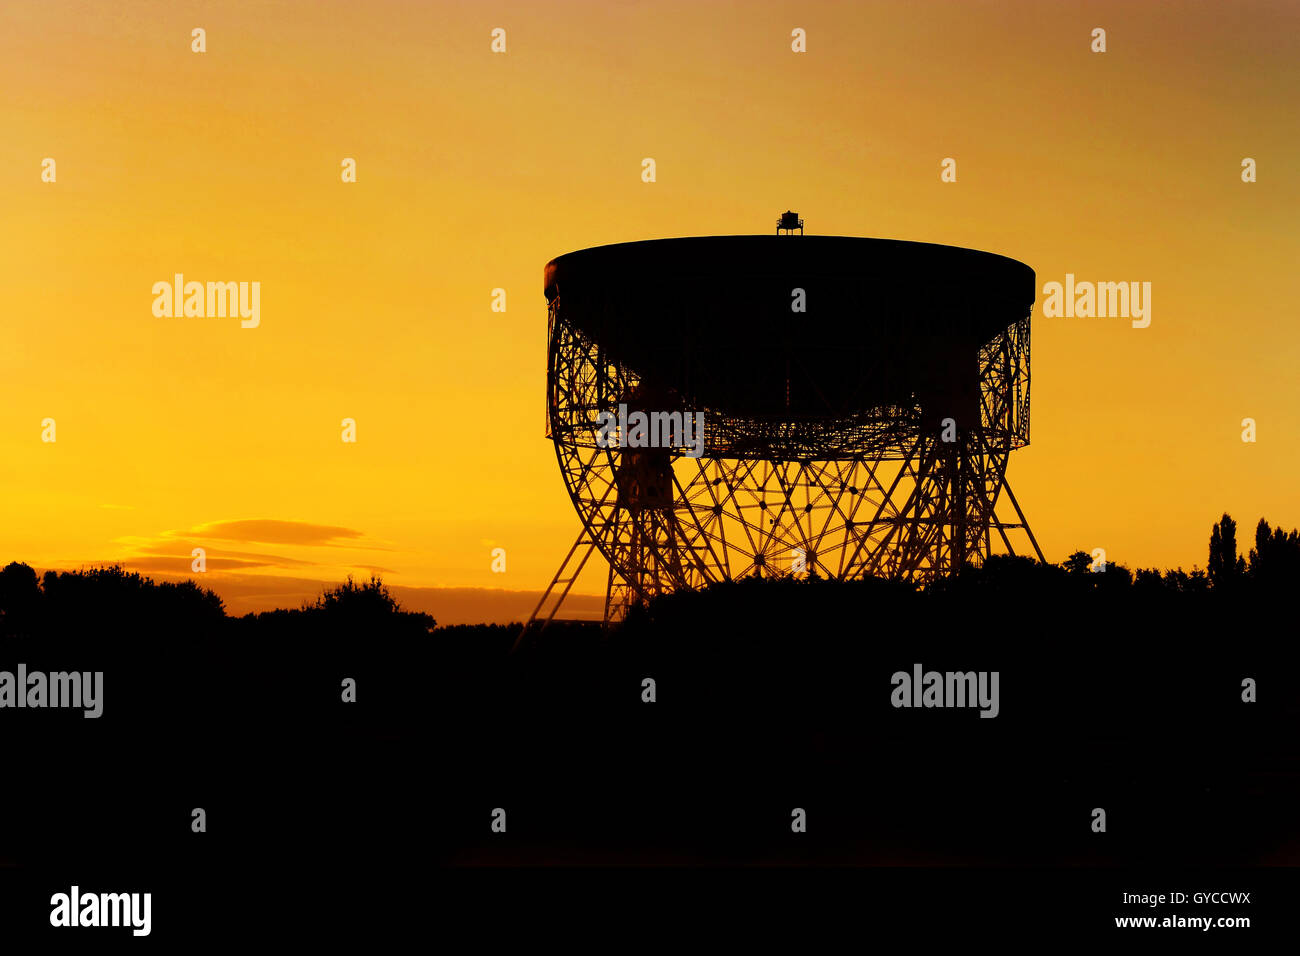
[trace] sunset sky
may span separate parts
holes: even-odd
[[[1049,561],[1098,547],[1127,566],[1204,566],[1211,522],[1227,509],[1249,533],[1260,516],[1290,528],[1300,524],[1300,238],[1300,3],[682,2],[82,2],[9,0],[0,6],[0,558],[48,570],[115,561],[158,578],[190,576],[191,548],[207,548],[209,585],[236,611],[295,605],[348,574],[380,573],[406,603],[446,621],[521,618],[550,579],[579,529],[544,428],[546,314],[541,268],[557,254],[594,245],[667,236],[768,233],[781,210],[798,210],[810,233],[890,237],[974,247],[1024,260],[1039,276],[1033,325],[1031,446],[1013,455],[1008,477]],[[1080,280],[1152,282],[1152,325],[1139,331],[1122,319],[1043,318],[1042,286],[1069,273]],[[151,287],[177,273],[198,281],[260,281],[261,326],[244,330],[236,318],[155,318]],[[604,594],[604,568],[591,567],[579,590]],[[958,182],[940,183],[942,158],[956,158]],[[1106,28],[1108,52],[1090,52],[1092,28]],[[1242,158],[1258,161],[1258,183],[1241,182]],[[492,28],[507,30],[507,53],[490,52]],[[343,158],[357,159],[357,183],[340,182]],[[642,157],[657,160],[657,183],[641,182]],[[790,52],[793,28],[807,30],[807,53]],[[356,419],[357,443],[340,441],[342,418]],[[494,547],[507,549],[507,573],[490,571]],[[207,53],[191,53],[192,28],[205,28]],[[1258,421],[1258,442],[1240,440],[1244,417]],[[41,182],[43,158],[56,159],[57,182]],[[490,310],[495,287],[507,289],[507,312]],[[56,420],[57,442],[42,442],[43,419]]]

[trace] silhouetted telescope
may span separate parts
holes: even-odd
[[[657,240],[597,247],[557,257],[545,267],[547,302],[562,296],[563,318],[613,360],[635,371],[641,380],[674,391],[684,404],[732,421],[748,419],[765,434],[773,423],[794,419],[844,422],[883,408],[914,410],[919,426],[951,416],[968,428],[978,420],[982,345],[1028,314],[1035,298],[1035,274],[1027,265],[1001,256],[955,247],[879,239],[809,236],[793,241],[768,235]]]
[[[1005,478],[1009,452],[1028,443],[1029,318],[1037,289],[1033,270],[1015,259],[976,250],[900,240],[779,235],[676,238],[606,245],[558,256],[544,267],[544,292],[549,305],[548,432],[584,528],[534,615],[561,586],[566,593],[593,548],[609,560],[606,618],[664,591],[750,575],[816,574],[842,578],[876,575],[921,582],[981,560],[997,548],[1015,554],[1008,532],[1021,529],[1042,558]],[[619,408],[704,416],[703,453],[692,458],[685,447],[602,447],[599,424]],[[777,225],[802,228],[796,213],[786,212]],[[998,507],[1011,509],[1018,520],[1001,521]]]

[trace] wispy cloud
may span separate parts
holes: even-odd
[[[125,536],[114,540],[126,552],[108,561],[131,570],[164,575],[192,575],[195,548],[203,549],[206,574],[227,575],[281,577],[283,572],[307,572],[328,580],[354,573],[385,575],[399,574],[399,570],[367,562],[364,555],[346,555],[348,551],[391,551],[366,542],[363,532],[345,527],[290,520],[267,519],[215,520],[184,530],[169,530],[154,536]],[[259,551],[256,546],[264,544],[276,545],[271,554]],[[77,566],[77,562],[60,562],[65,566]]]
[[[213,553],[206,556],[205,560],[208,571],[246,571],[261,568],[284,568],[302,566],[306,562],[296,562],[273,556],[254,556],[246,558],[231,557],[220,553]],[[115,562],[128,570],[161,572],[175,574],[189,572],[193,559],[189,553],[183,555],[127,557]]]
[[[252,543],[286,544],[306,546],[344,546],[378,550],[386,550],[359,543],[364,536],[360,531],[339,526],[332,526],[300,521],[272,519],[245,519],[209,522],[187,530],[165,531],[162,536],[237,541]]]
[[[233,551],[214,547],[203,542],[183,541],[177,538],[171,541],[149,541],[133,546],[139,557],[124,559],[135,566],[144,561],[151,561],[156,557],[167,561],[189,563],[195,560],[191,553],[196,548],[203,548],[210,567],[219,559],[223,562],[247,561],[247,567],[318,567],[318,562],[289,557],[285,554],[264,554],[259,551]]]

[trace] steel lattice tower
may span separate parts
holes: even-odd
[[[560,257],[547,265],[548,330],[547,431],[583,528],[533,614],[533,622],[549,622],[595,550],[608,561],[605,620],[619,619],[629,605],[669,591],[749,576],[780,576],[805,570],[838,579],[878,576],[924,583],[1000,551],[1015,554],[1017,538],[1044,560],[1005,476],[1011,451],[1029,443],[1029,318],[1035,291],[1033,270],[1011,259],[954,247],[841,237],[741,236],[664,240],[599,247]],[[601,412],[613,414],[624,411],[703,413],[703,455],[690,458],[685,447],[600,447]],[[790,311],[799,291],[808,303],[804,313]]]

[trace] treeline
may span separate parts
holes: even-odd
[[[1101,567],[1088,553],[1080,551],[1072,554],[1059,566],[1059,570],[1080,580],[1086,580],[1092,588],[1134,588],[1144,592],[1163,591],[1183,593],[1199,593],[1249,590],[1260,594],[1280,591],[1300,581],[1300,531],[1272,527],[1262,518],[1256,526],[1253,547],[1244,554],[1238,554],[1236,522],[1226,512],[1212,528],[1206,570],[1195,566],[1192,571],[1147,569],[1130,570],[1122,564],[1108,563]],[[997,571],[999,565],[995,561],[990,571]],[[1104,570],[1105,576],[1092,576]]]
[[[427,637],[437,624],[429,614],[404,610],[377,576],[358,583],[349,576],[345,583],[325,589],[319,597],[297,609],[280,609],[233,618],[228,616],[220,596],[190,580],[163,583],[114,565],[73,571],[48,571],[40,578],[30,566],[15,561],[0,570],[0,635],[98,635],[108,631],[181,640],[187,637],[257,637],[280,638],[381,635],[388,637]]]
[[[1013,595],[1023,603],[1058,607],[1096,593],[1133,603],[1175,595],[1281,596],[1300,582],[1300,531],[1272,527],[1262,518],[1256,527],[1253,547],[1239,554],[1236,522],[1226,513],[1212,528],[1206,569],[1131,569],[1078,550],[1058,565],[1044,565],[1026,557],[996,556],[918,591],[910,584],[872,579],[846,583],[820,580],[749,580],[715,586],[703,592],[674,593],[633,611],[628,620],[633,631],[659,619],[675,619],[686,606],[695,614],[708,607],[735,609],[760,595],[795,609],[809,600],[840,608],[846,617],[860,613],[864,603],[875,609],[912,598],[959,599],[982,593],[991,597]],[[378,577],[359,583],[350,578],[301,607],[229,617],[219,596],[191,580],[161,583],[117,566],[38,574],[29,566],[15,561],[0,570],[0,635],[97,634],[109,629],[176,639],[191,636],[285,639],[332,637],[342,641],[368,637],[419,639],[433,634],[437,622],[428,614],[404,610]],[[481,636],[496,649],[512,645],[520,624],[463,626],[438,630],[451,645]]]

